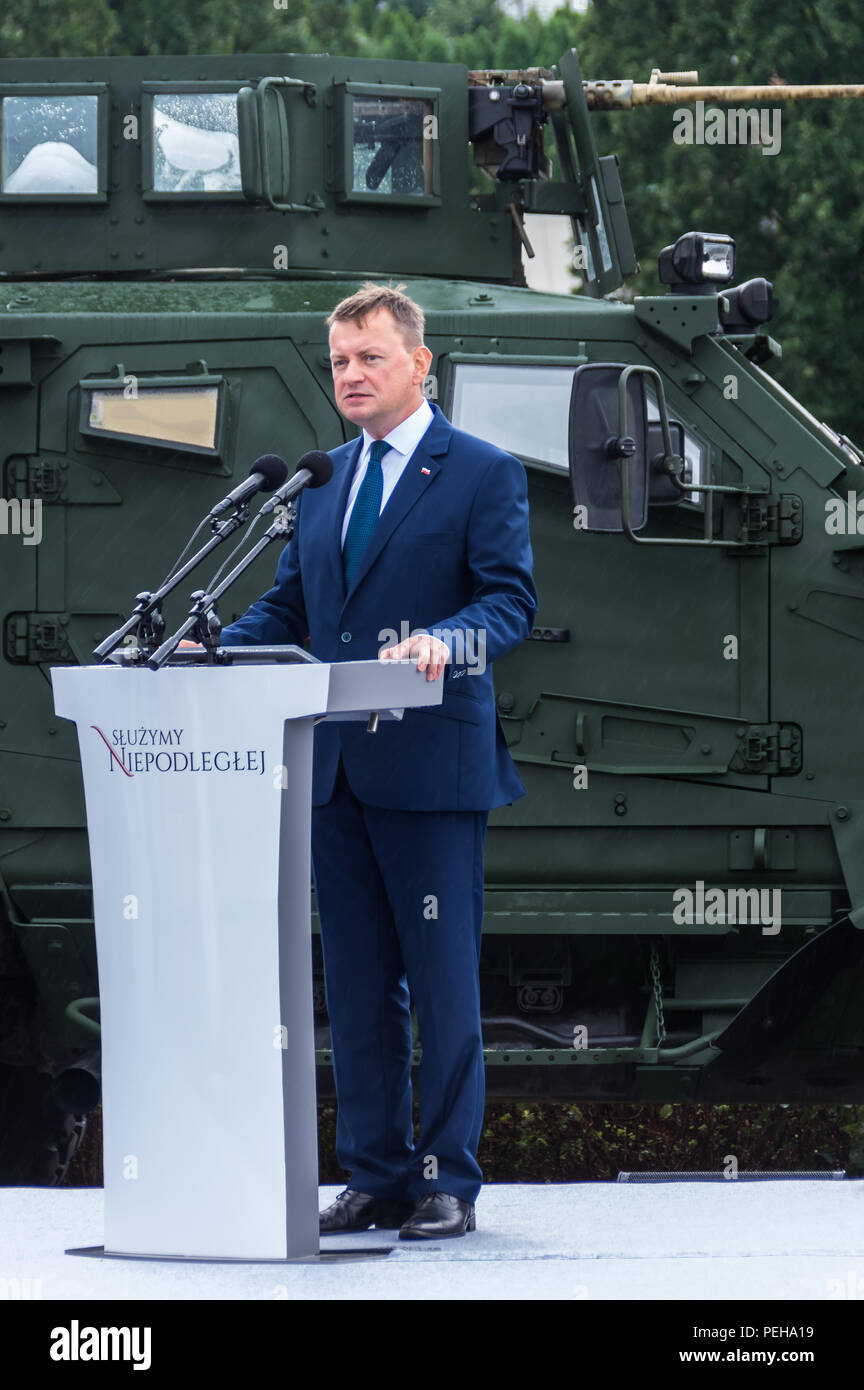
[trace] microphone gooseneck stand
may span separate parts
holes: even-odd
[[[207,664],[214,664],[221,659],[219,642],[222,626],[215,609],[216,602],[272,541],[279,539],[289,541],[293,533],[296,516],[296,505],[292,500],[282,503],[286,514],[279,515],[256,544],[211,591],[196,590],[192,595],[193,603],[188,616],[175,633],[146,658],[146,665],[154,670],[159,669],[169,658],[182,640],[190,638],[205,647]]]
[[[186,564],[154,591],[144,591],[136,595],[136,606],[128,620],[99,644],[92,653],[98,662],[106,662],[129,634],[134,633],[137,639],[138,654],[130,659],[130,664],[139,664],[163,638],[165,625],[162,609],[163,599],[186,578],[189,573],[220,545],[249,520],[249,504],[245,501],[231,517],[223,521],[212,520],[213,534],[208,542],[188,560]]]

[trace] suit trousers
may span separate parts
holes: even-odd
[[[483,901],[483,854],[488,811],[441,812],[392,810],[361,803],[351,791],[341,759],[331,801],[312,808],[312,864],[318,908],[338,1110],[336,1144],[339,1163],[350,1175],[348,1186],[377,1197],[416,1199],[435,1189],[474,1203],[483,1180],[476,1156],[483,1121],[485,1085],[480,1008],[479,971]],[[413,998],[422,1052],[418,1075],[420,1134],[415,1147],[412,1118],[411,1004]]]

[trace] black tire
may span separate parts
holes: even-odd
[[[56,1186],[62,1181],[81,1142],[86,1126],[86,1114],[74,1114],[56,1104],[52,1078],[33,1069],[2,1066],[0,1070],[0,1186]]]

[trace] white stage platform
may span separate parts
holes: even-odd
[[[864,1300],[864,1180],[743,1182],[672,1182],[637,1184],[486,1185],[477,1203],[477,1230],[461,1238],[427,1242],[399,1241],[397,1232],[370,1231],[321,1238],[322,1251],[390,1248],[390,1253],[363,1258],[291,1264],[185,1263],[66,1255],[66,1248],[96,1246],[103,1242],[102,1189],[0,1188],[0,1299],[315,1300],[682,1300]],[[341,1188],[320,1188],[320,1206],[326,1206]]]

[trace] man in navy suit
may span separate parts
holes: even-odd
[[[327,486],[302,493],[293,537],[279,559],[274,586],[221,634],[224,644],[309,642],[310,653],[324,661],[413,659],[428,678],[446,681],[441,705],[411,710],[369,734],[364,722],[321,722],[314,733],[312,853],[338,1105],[337,1152],[350,1184],[320,1216],[322,1232],[400,1225],[400,1238],[441,1238],[475,1229],[474,1205],[483,1177],[476,1156],[486,1099],[478,981],[483,898],[483,849],[488,812],[525,794],[497,718],[490,664],[529,636],[536,611],[524,467],[499,448],[454,428],[422,392],[433,356],[423,343],[423,311],[400,290],[370,283],[339,304],[327,320],[336,403],[343,416],[362,428],[362,437],[332,450],[334,473]],[[413,1143],[410,998],[414,998],[422,1052],[419,1076],[421,1135]]]

